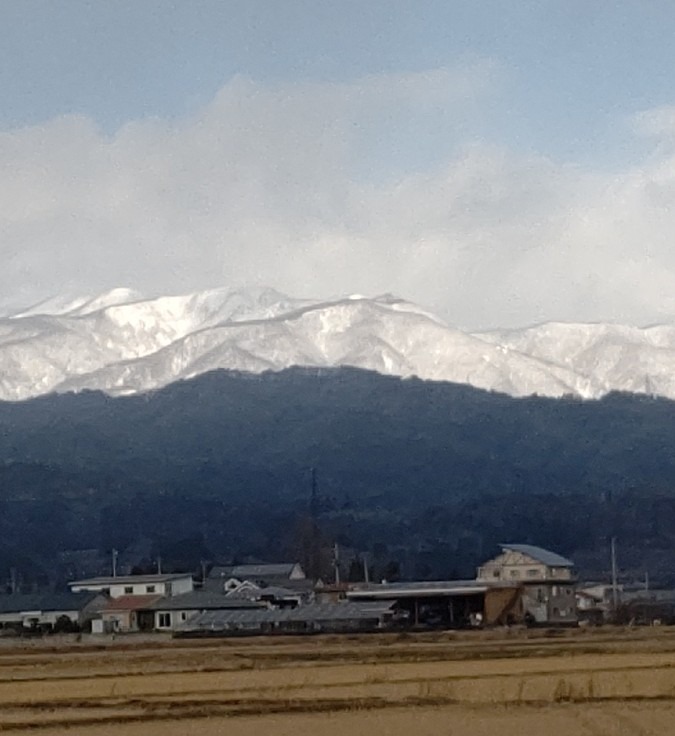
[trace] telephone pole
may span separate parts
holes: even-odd
[[[616,550],[616,537],[611,537],[611,560],[612,582],[612,596],[613,610],[615,617],[618,607],[618,596],[617,573]]]

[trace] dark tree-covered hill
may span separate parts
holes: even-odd
[[[623,569],[636,575],[644,568],[665,579],[671,575],[670,560],[675,544],[675,405],[668,400],[613,394],[599,401],[537,398],[517,399],[457,385],[391,377],[354,369],[294,369],[261,375],[215,372],[141,396],[114,398],[95,392],[42,397],[25,402],[0,404],[0,580],[15,566],[28,578],[38,569],[53,576],[54,561],[63,550],[149,548],[175,565],[196,564],[205,556],[279,559],[297,551],[310,494],[310,467],[318,469],[319,523],[324,538],[369,554],[376,567],[398,563],[404,575],[433,577],[466,574],[501,541],[533,542],[573,556],[589,574],[603,574],[609,536],[618,536]]]

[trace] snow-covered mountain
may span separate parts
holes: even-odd
[[[46,393],[98,388],[114,395],[141,392],[220,367],[253,372],[282,369],[291,365],[324,366],[349,365],[397,375],[458,382],[519,396],[528,395],[598,397],[613,389],[657,394],[675,398],[675,325],[639,328],[607,324],[572,324],[550,323],[524,329],[470,334],[454,328],[421,308],[389,295],[373,298],[357,296],[326,301],[293,299],[271,289],[232,289],[222,288],[186,295],[146,299],[124,288],[97,295],[51,299],[0,320],[0,400],[19,400]]]

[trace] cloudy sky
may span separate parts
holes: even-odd
[[[121,0],[0,0],[0,305],[4,310],[59,293],[90,293],[125,285],[149,294],[178,293],[220,285],[270,285],[297,297],[393,292],[420,303],[462,327],[517,326],[545,320],[605,320],[642,324],[675,319],[675,6],[670,0],[537,0]]]

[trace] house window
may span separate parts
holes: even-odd
[[[125,586],[124,589],[124,594],[133,594],[133,586]]]
[[[527,576],[531,578],[536,577],[538,573],[538,570],[536,569],[528,569],[527,572]]]
[[[496,578],[500,578],[500,570],[497,569],[493,571],[493,577]]]
[[[187,612],[183,611],[182,613],[181,611],[181,621],[186,621],[188,616]]]
[[[158,613],[158,628],[171,628],[171,618],[170,613]]]
[[[155,585],[146,585],[146,593],[155,593],[156,587],[155,589]]]
[[[514,569],[510,571],[510,576],[511,578],[515,578],[519,577],[519,571]]]

